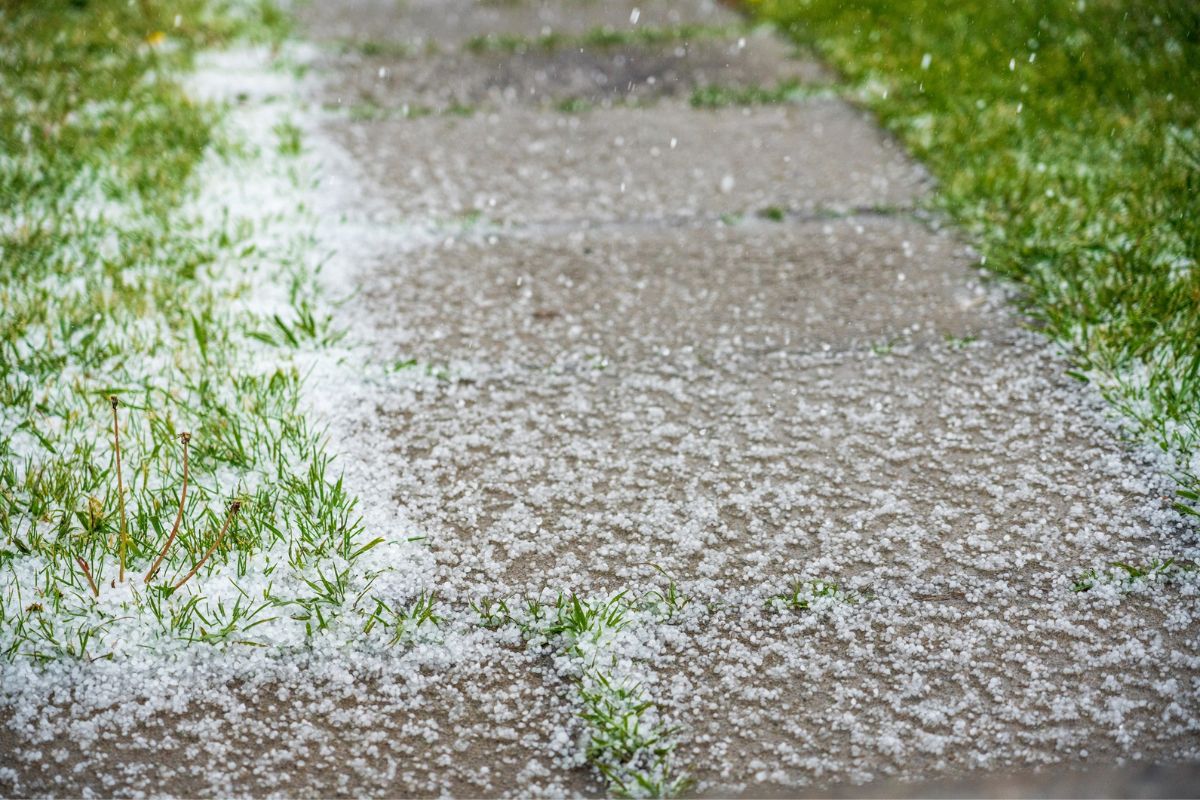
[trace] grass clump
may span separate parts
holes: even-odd
[[[378,625],[388,632],[390,645],[395,645],[410,641],[423,634],[422,630],[427,628],[438,629],[444,620],[436,611],[437,597],[435,592],[421,592],[409,605],[398,605],[392,604],[381,598],[375,598],[376,604],[363,629],[363,634],[369,634]]]
[[[1163,560],[1155,559],[1143,565],[1120,562],[1112,562],[1107,569],[1089,569],[1074,580],[1071,587],[1072,591],[1078,593],[1088,592],[1100,586],[1115,586],[1124,594],[1141,586],[1170,583],[1178,580],[1185,575],[1197,573],[1198,567],[1195,563],[1181,562],[1173,558]]]
[[[255,222],[195,205],[201,166],[253,166],[254,152],[227,137],[223,107],[191,99],[178,82],[199,50],[242,38],[275,41],[284,33],[273,5],[214,0],[49,0],[6,3],[0,10],[0,408],[0,654],[9,659],[99,658],[196,642],[215,644],[301,643],[314,629],[304,615],[330,592],[312,576],[336,573],[354,587],[361,529],[353,497],[333,473],[321,437],[299,410],[301,371],[286,351],[327,344],[336,338],[318,308],[314,268],[302,245],[260,252]],[[266,155],[299,153],[299,129],[284,120]],[[255,312],[254,290],[273,283],[283,298],[274,316]],[[344,611],[321,609],[325,621]]]
[[[794,79],[779,81],[773,86],[728,86],[716,85],[702,86],[694,89],[690,97],[690,103],[694,108],[714,109],[733,106],[776,105],[798,102],[802,99],[829,94],[831,90],[827,87],[816,85],[805,85]]]
[[[963,225],[980,246],[987,267],[1021,285],[1027,309],[1048,334],[1068,346],[1083,378],[1092,381],[1131,423],[1132,429],[1174,456],[1183,493],[1177,508],[1194,515],[1200,483],[1200,182],[1200,5],[1182,0],[997,3],[969,0],[746,0],[752,11],[816,50],[843,73],[853,89],[940,179],[937,203]]]
[[[792,582],[787,591],[773,595],[767,599],[767,606],[775,610],[799,610],[806,611],[838,604],[855,605],[863,599],[859,594],[843,589],[838,583],[821,580],[798,580]]]
[[[568,656],[576,683],[576,698],[587,735],[585,758],[603,775],[613,795],[624,797],[675,797],[691,784],[687,774],[677,774],[674,767],[675,728],[666,725],[642,681],[617,659],[614,648],[620,637],[646,620],[646,614],[656,620],[670,619],[688,605],[689,599],[672,580],[664,589],[656,589],[635,600],[626,590],[605,598],[590,599],[561,592],[552,604],[529,598],[520,604],[488,598],[471,604],[483,627],[495,629],[514,624],[531,646]]]

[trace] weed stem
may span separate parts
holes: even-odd
[[[217,538],[205,554],[192,568],[185,576],[174,585],[173,589],[177,590],[183,586],[200,568],[222,542],[234,518],[239,511],[241,505],[239,501],[234,501],[231,505],[225,522]]]
[[[148,584],[159,568],[165,556],[178,533],[184,511],[188,482],[188,448],[190,440],[190,433],[185,432],[180,434],[180,440],[183,446],[183,478],[180,501],[176,519],[172,529],[166,541],[153,564],[145,576],[144,582]]]
[[[127,552],[127,524],[121,464],[121,456],[119,440],[118,406],[120,401],[114,394],[110,399],[113,412],[115,457],[118,485],[118,499],[120,512],[119,567],[119,581],[124,583]]]
[[[76,560],[81,569],[94,596],[94,597],[98,598],[99,595],[98,588],[92,576],[89,568],[85,560],[81,557],[76,556]]]

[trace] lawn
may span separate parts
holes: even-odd
[[[6,4],[0,11],[0,367],[0,657],[9,660],[97,659],[147,648],[167,650],[194,642],[256,644],[267,623],[294,625],[301,638],[324,628],[337,611],[352,564],[364,551],[353,500],[333,473],[321,437],[298,409],[302,371],[288,353],[319,346],[331,336],[313,310],[316,290],[310,264],[301,256],[258,251],[255,224],[199,197],[199,174],[246,161],[254,155],[221,126],[226,108],[192,98],[179,83],[199,50],[237,39],[264,42],[277,38],[283,22],[270,5],[142,0],[59,0]],[[274,305],[250,294],[263,285],[278,287]],[[280,128],[279,159],[298,148]]]
[[[1017,284],[1032,323],[1065,346],[1076,365],[1073,376],[1094,384],[1121,413],[1131,435],[1169,453],[1181,486],[1179,509],[1195,515],[1200,480],[1200,6],[1188,0],[1039,0],[1017,3],[970,0],[748,0],[752,13],[814,50],[843,74],[853,98],[865,105],[931,169],[940,183],[934,204],[958,222],[983,255],[985,268]]]

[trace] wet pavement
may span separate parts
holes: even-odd
[[[433,21],[417,2],[403,12],[352,2],[330,27],[313,11],[308,31],[335,42],[322,68],[326,133],[356,165],[349,212],[360,227],[434,230],[425,241],[359,249],[355,327],[377,362],[401,365],[393,384],[371,392],[343,428],[345,438],[368,443],[375,483],[431,540],[439,585],[463,596],[521,594],[552,586],[596,595],[666,572],[721,611],[658,635],[648,677],[679,733],[681,758],[703,794],[816,794],[875,780],[864,791],[952,791],[1105,791],[1077,778],[1090,764],[1197,758],[1197,692],[1183,687],[1199,652],[1191,589],[1163,586],[1135,599],[1096,602],[1069,589],[1081,571],[1119,559],[1144,560],[1194,546],[1195,533],[1173,515],[1154,459],[1122,447],[1098,404],[984,279],[969,248],[922,210],[933,183],[868,116],[828,91],[828,71],[725,9],[699,3],[489,4]],[[774,617],[744,603],[791,576],[833,579],[873,600],[842,615]],[[1168,786],[1180,792],[1195,769],[1183,767]]]

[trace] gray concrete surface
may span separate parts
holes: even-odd
[[[751,87],[808,86],[833,80],[818,62],[799,56],[768,28],[651,44],[639,42],[595,43],[580,39],[542,44],[536,38],[524,49],[480,52],[458,49],[410,57],[389,53],[377,43],[347,45],[331,52],[320,66],[328,68],[326,92],[328,105],[359,116],[410,116],[449,111],[490,111],[520,105],[584,110],[595,105],[640,105],[666,97],[688,100],[696,90],[736,90]]]
[[[387,120],[369,124],[331,124],[332,131],[361,165],[364,179],[401,219],[450,222],[468,215],[505,225],[564,222],[580,226],[611,221],[698,217],[713,219],[722,214],[753,214],[771,208],[800,213],[829,212],[908,205],[926,189],[925,171],[905,159],[897,146],[860,113],[840,101],[819,100],[807,104],[700,111],[678,104],[661,104],[652,109],[611,108],[578,115],[519,109],[457,117]]]
[[[372,41],[434,51],[459,46],[477,36],[510,36],[535,37],[550,34],[582,33],[599,28],[621,31],[639,26],[725,25],[739,22],[737,15],[717,0],[645,0],[641,2],[558,2],[554,0],[531,0],[524,2],[465,0],[348,0],[344,2],[321,2],[314,0],[298,8],[305,35],[317,41],[350,42]],[[637,8],[636,23],[631,14]]]
[[[402,372],[348,415],[343,437],[377,443],[370,460],[378,485],[433,542],[438,585],[467,598],[563,587],[587,594],[614,590],[665,571],[715,609],[703,621],[661,631],[649,664],[656,697],[681,729],[680,759],[705,795],[1192,794],[1197,750],[1195,671],[1198,639],[1187,590],[1168,588],[1111,605],[1070,592],[1071,579],[1093,565],[1178,551],[1196,538],[1169,510],[1170,489],[1153,462],[1121,445],[1096,401],[983,281],[962,241],[911,212],[932,189],[928,177],[864,114],[836,98],[713,110],[690,107],[688,90],[705,85],[754,86],[789,77],[824,82],[826,72],[776,47],[715,42],[674,53],[543,51],[469,55],[441,47],[413,62],[348,52],[327,63],[326,108],[357,96],[380,108],[477,103],[473,116],[333,120],[326,128],[358,164],[361,218],[435,227],[437,242],[401,252],[365,249],[355,325],[379,362],[442,364],[440,380]],[[790,576],[835,577],[861,600],[821,615],[772,616],[755,603]],[[619,22],[636,3],[605,3],[566,25],[576,35],[603,17]],[[437,35],[460,43],[495,20],[490,10]],[[547,3],[513,11],[498,30],[530,32],[526,14],[555,15]],[[582,113],[561,114],[553,104],[573,97],[597,106]],[[397,40],[432,28],[416,12]],[[1086,778],[1095,763],[1108,770],[1104,783]],[[670,77],[649,85],[646,64]],[[1136,763],[1173,763],[1153,774]],[[684,23],[713,19],[684,10]]]

